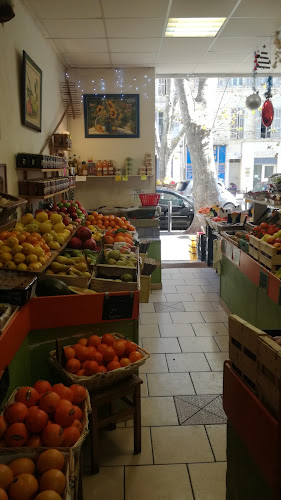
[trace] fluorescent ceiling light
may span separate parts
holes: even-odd
[[[169,18],[166,30],[165,37],[215,37],[219,30],[223,24],[226,18]]]

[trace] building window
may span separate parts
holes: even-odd
[[[240,78],[232,78],[230,81],[230,86],[242,86],[243,84],[243,78],[239,77]]]
[[[265,127],[261,119],[261,111],[257,110],[255,117],[255,139],[268,139],[266,138],[281,139],[281,108],[274,108],[274,118],[272,123],[270,127]]]
[[[158,114],[158,129],[160,140],[162,139],[163,131],[163,117],[164,113],[161,111],[159,111]]]
[[[281,138],[281,108],[275,108],[274,111],[274,118],[271,127],[271,138],[275,138],[277,139]]]
[[[241,109],[235,108],[231,110],[231,119],[230,138],[233,139],[243,139],[244,137],[244,109]]]
[[[158,81],[158,95],[161,96],[166,96],[167,92],[167,83],[165,78],[160,78],[156,81]]]

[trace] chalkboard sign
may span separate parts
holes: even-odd
[[[133,306],[134,300],[134,294],[132,293],[124,295],[110,295],[106,292],[105,294],[103,305],[103,314],[102,319],[105,320],[124,319],[132,317]]]
[[[268,285],[268,274],[261,270],[260,271],[260,278],[259,287],[264,291],[267,293]]]

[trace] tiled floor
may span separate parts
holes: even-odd
[[[212,269],[171,268],[163,270],[163,290],[151,292],[149,304],[141,304],[139,329],[140,343],[152,356],[140,369],[140,376],[144,382],[141,389],[142,403],[142,453],[133,456],[133,421],[128,421],[118,426],[115,431],[102,431],[100,443],[100,473],[95,476],[84,476],[84,500],[96,499],[105,500],[114,496],[114,500],[225,500],[226,494],[225,482],[226,476],[226,419],[222,405],[223,362],[228,356],[228,339],[227,316],[219,304],[219,279]]]

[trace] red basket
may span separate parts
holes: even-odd
[[[156,206],[158,203],[160,196],[160,194],[152,193],[142,193],[138,195],[142,204],[142,206]]]

